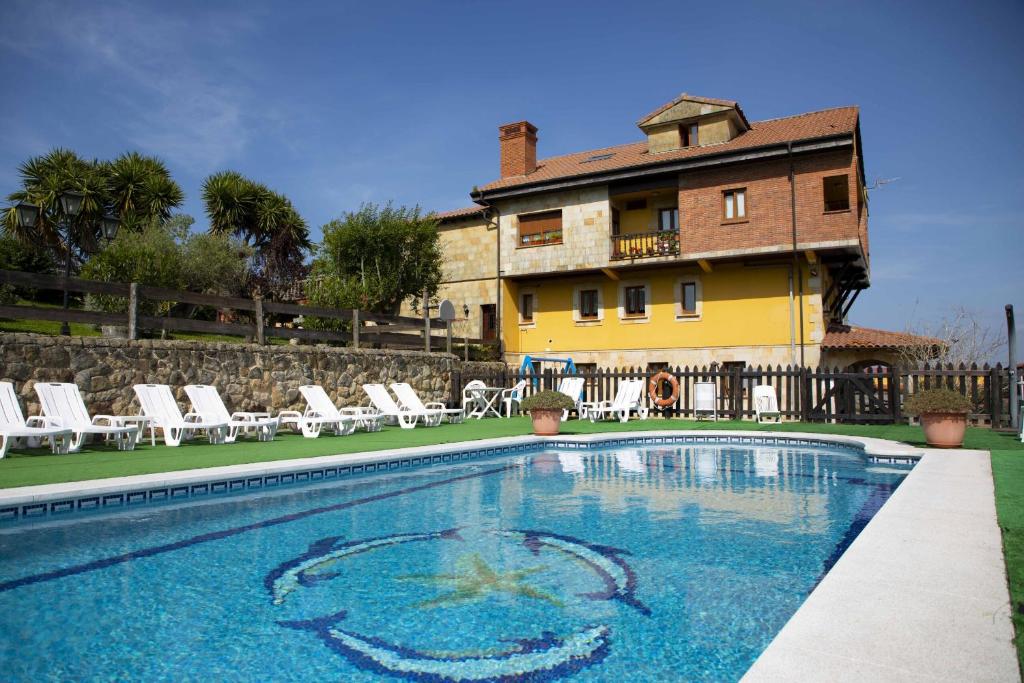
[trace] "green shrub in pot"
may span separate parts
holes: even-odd
[[[904,413],[913,416],[919,416],[927,443],[931,446],[939,448],[958,448],[962,446],[967,424],[967,417],[973,407],[971,401],[958,392],[943,388],[922,390],[908,398],[904,405]]]
[[[524,399],[521,404],[521,410],[528,412],[535,410],[555,410],[560,411],[572,409],[576,406],[573,400],[561,392],[546,390],[530,396]]]
[[[912,395],[904,403],[903,412],[908,415],[915,416],[930,413],[962,413],[966,415],[971,412],[973,405],[967,397],[953,390],[941,388],[923,390]]]

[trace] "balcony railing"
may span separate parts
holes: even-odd
[[[611,260],[645,258],[679,255],[680,251],[679,233],[675,231],[657,231],[651,232],[611,236]]]

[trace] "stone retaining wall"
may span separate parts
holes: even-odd
[[[185,384],[215,384],[230,410],[265,410],[304,409],[298,387],[304,384],[321,384],[340,407],[369,404],[360,386],[365,383],[408,381],[425,401],[450,401],[453,394],[452,381],[461,369],[462,362],[453,355],[413,351],[349,349],[324,346],[261,346],[252,344],[70,337],[1,333],[0,338],[0,381],[13,381],[27,415],[38,414],[38,402],[33,386],[36,381],[75,382],[81,389],[92,414],[137,414],[132,385],[142,383],[159,383],[172,385],[183,408],[189,405],[183,390]]]

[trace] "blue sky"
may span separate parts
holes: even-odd
[[[851,316],[854,323],[900,330],[941,317],[955,306],[969,307],[991,325],[1002,325],[1004,304],[1013,303],[1024,321],[1024,214],[1016,204],[1024,197],[1024,136],[1020,122],[1024,100],[1023,4],[1019,2],[789,3],[631,3],[567,2],[521,3],[303,2],[6,2],[0,8],[0,74],[7,85],[7,104],[0,111],[0,189],[5,194],[16,187],[18,162],[59,145],[105,159],[132,148],[164,158],[187,194],[186,210],[205,226],[198,190],[205,175],[230,167],[288,195],[313,229],[366,201],[393,201],[440,210],[467,205],[470,187],[494,179],[498,170],[497,125],[526,117],[540,128],[539,155],[545,156],[640,140],[636,119],[681,92],[738,100],[752,121],[849,104],[860,104],[868,179],[900,178],[872,193],[870,225],[874,286],[860,297]]]

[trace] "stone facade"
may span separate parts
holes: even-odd
[[[4,334],[0,336],[0,381],[13,381],[27,415],[38,414],[37,396],[33,388],[35,381],[76,382],[93,414],[137,414],[139,409],[131,386],[141,383],[168,383],[175,391],[181,407],[189,406],[183,387],[188,383],[216,385],[229,410],[301,410],[305,408],[297,388],[303,384],[320,383],[339,406],[368,405],[361,384],[408,381],[425,401],[457,402],[458,387],[452,388],[453,374],[462,371],[462,362],[454,356],[442,353],[428,354],[416,351],[348,349],[324,346],[262,346],[251,344],[209,343],[189,341],[129,340],[82,337],[65,338],[30,334]],[[482,373],[490,365],[499,370],[505,365],[472,363]]]
[[[607,185],[567,192],[551,193],[505,201],[501,206],[501,261],[503,277],[524,276],[604,267],[608,265],[610,256],[611,212]],[[519,215],[547,211],[559,208],[562,212],[562,243],[528,247],[519,247]]]

